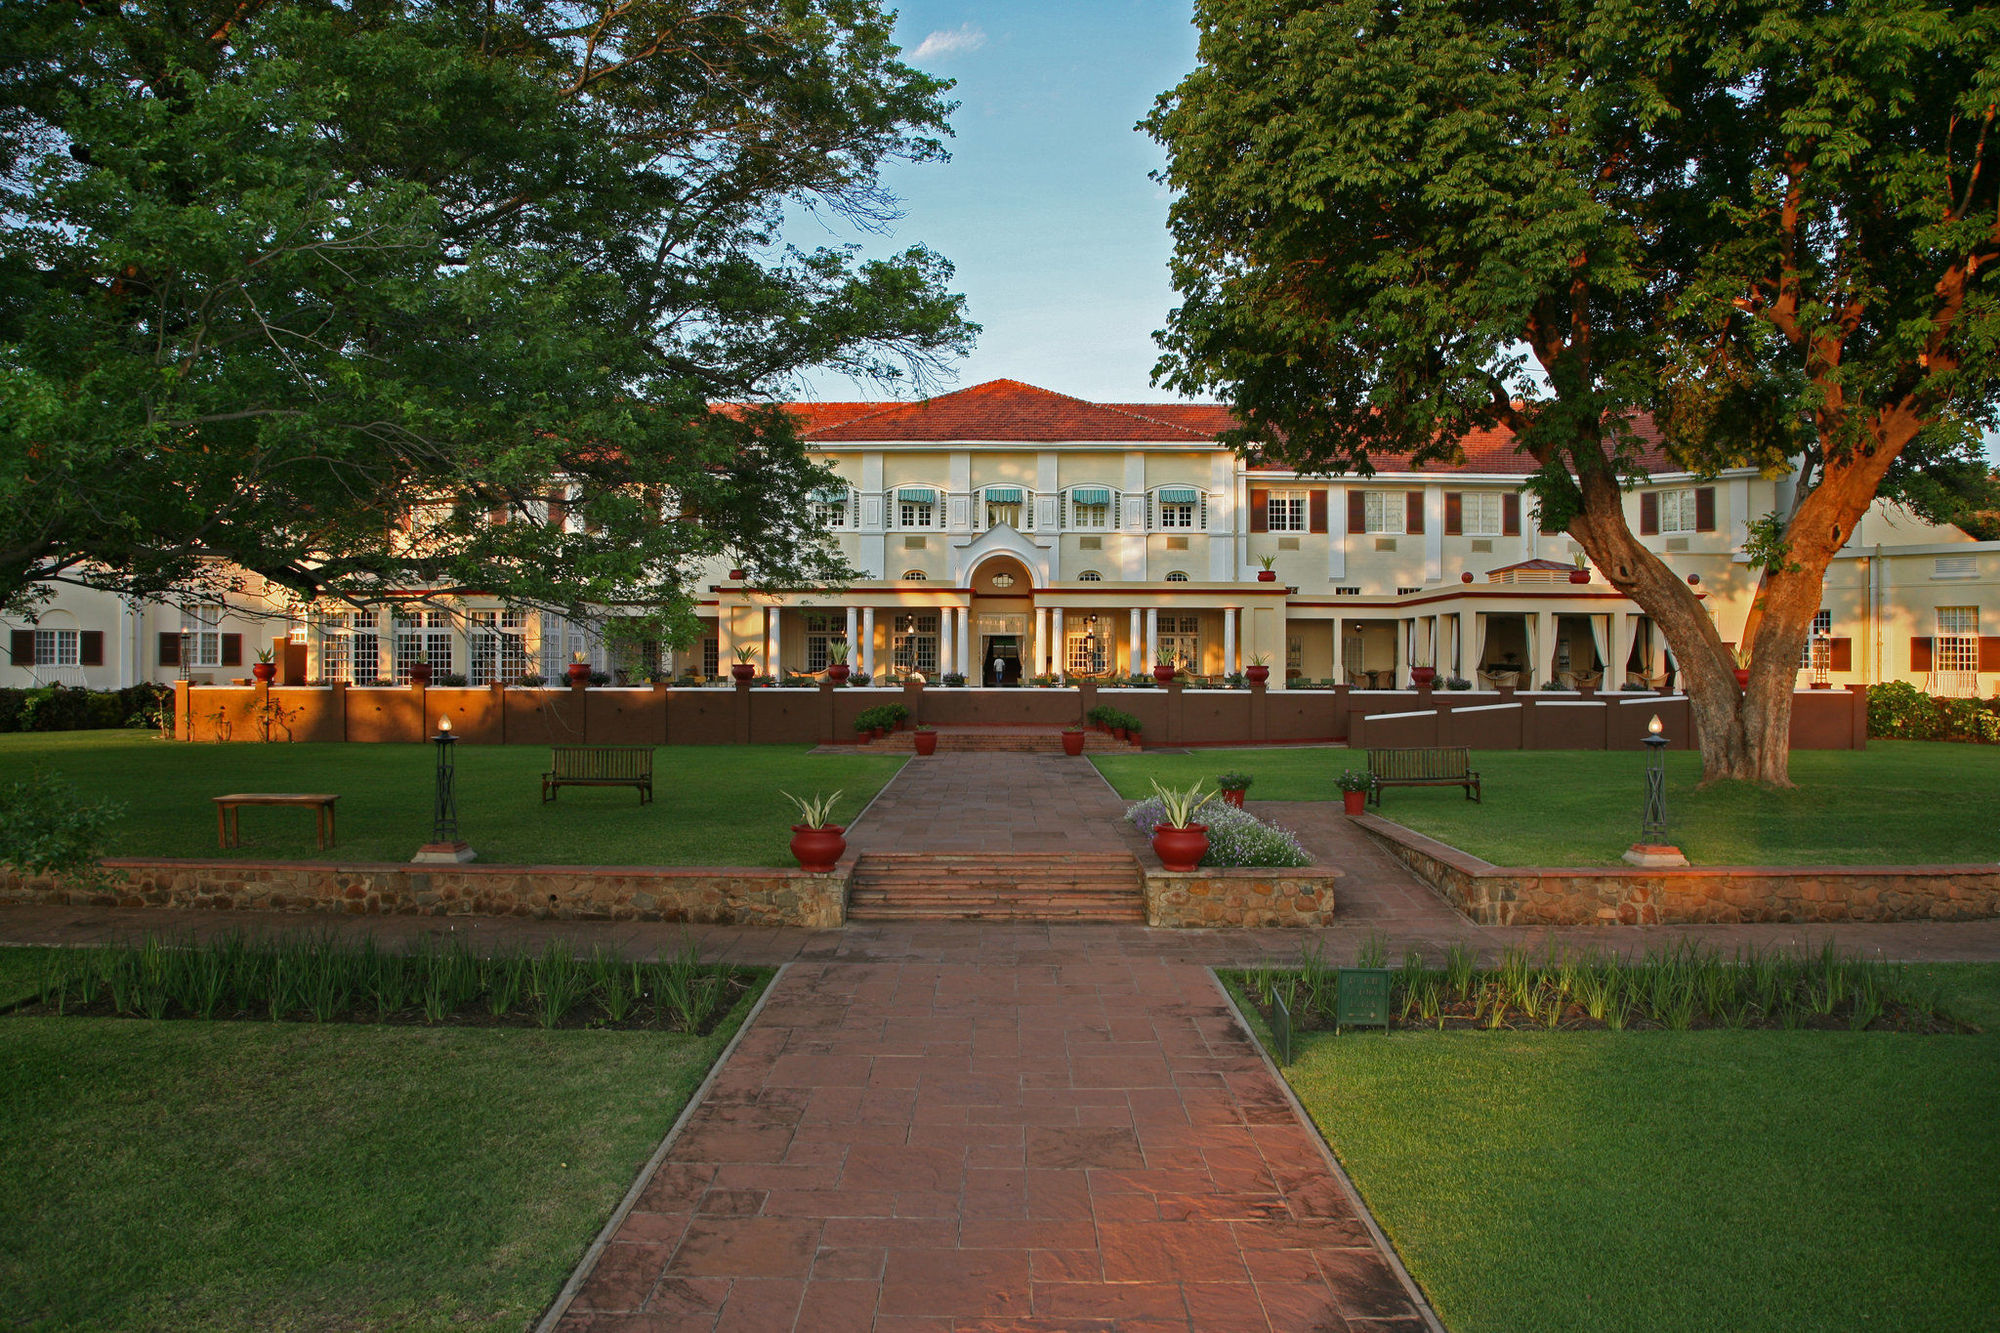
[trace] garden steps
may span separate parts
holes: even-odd
[[[1137,860],[1125,853],[867,853],[857,858],[848,900],[848,920],[988,920],[1134,923],[1145,920],[1143,887]]]
[[[942,727],[935,728],[939,753],[1063,753],[1061,727],[997,726]],[[915,747],[914,730],[890,732],[880,739],[859,742],[857,748],[863,752],[886,753],[913,753]],[[1108,732],[1089,730],[1085,734],[1085,753],[1136,754],[1142,751],[1140,745],[1120,740]]]

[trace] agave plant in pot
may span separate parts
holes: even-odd
[[[827,645],[827,676],[833,684],[839,685],[847,681],[851,674],[851,668],[848,662],[849,650],[847,642],[843,639],[833,639]]]
[[[1365,803],[1373,785],[1370,773],[1344,769],[1336,779],[1336,784],[1343,794],[1344,813],[1356,815],[1365,813]]]
[[[814,795],[807,799],[780,791],[799,811],[800,822],[792,826],[791,852],[799,862],[802,870],[808,873],[831,873],[845,850],[844,827],[831,823],[832,812],[842,793],[837,791],[828,796]]]
[[[274,658],[274,649],[262,649],[257,651],[255,663],[252,667],[252,677],[260,683],[269,684],[275,679],[276,665]]]
[[[1268,680],[1270,673],[1270,655],[1263,653],[1253,653],[1249,658],[1244,673],[1246,679],[1252,685],[1264,683]]]
[[[1164,809],[1164,819],[1152,831],[1152,846],[1166,871],[1183,873],[1196,871],[1208,850],[1207,826],[1194,822],[1194,815],[1216,795],[1212,792],[1202,794],[1199,782],[1185,790],[1162,787],[1155,779],[1152,786]]]
[[[567,678],[572,686],[581,687],[589,684],[592,671],[588,656],[583,651],[573,652],[573,660],[567,669]]]
[[[1172,681],[1176,673],[1176,658],[1171,650],[1161,649],[1157,655],[1152,674],[1159,684],[1164,685]]]
[[[732,678],[739,681],[753,681],[757,675],[756,661],[759,654],[754,647],[743,646],[733,649],[737,661],[731,667]]]
[[[1274,568],[1277,558],[1271,554],[1258,557],[1261,567],[1257,574],[1257,580],[1261,582],[1274,582],[1278,579]]]

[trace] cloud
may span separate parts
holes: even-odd
[[[929,33],[910,54],[910,59],[919,61],[962,54],[977,50],[987,42],[986,34],[968,21],[955,30],[940,30]]]

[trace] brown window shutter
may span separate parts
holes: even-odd
[[[489,522],[493,525],[504,525],[509,519],[509,506],[505,501],[493,504],[489,511]]]
[[[1444,498],[1444,535],[1451,536],[1463,535],[1463,495],[1459,492],[1446,492]]]
[[[1716,527],[1716,500],[1715,487],[1697,487],[1695,491],[1696,513],[1696,531],[1701,532],[1713,532]]]
[[[1326,490],[1316,489],[1309,492],[1309,532],[1316,534],[1325,534],[1328,529],[1328,496]]]
[[[35,636],[33,630],[13,630],[10,636],[10,653],[12,665],[33,667],[35,659]]]
[[[81,631],[79,638],[79,661],[82,666],[102,666],[104,662],[104,635],[102,631]]]
[[[1934,668],[1933,647],[1933,638],[1928,636],[1914,637],[1910,640],[1910,671],[1930,673]]]
[[[221,666],[241,666],[243,661],[243,636],[239,634],[222,634],[221,639]]]
[[[1521,532],[1521,496],[1517,493],[1509,493],[1503,497],[1503,536],[1518,536]]]
[[[1406,531],[1411,534],[1422,534],[1424,530],[1424,494],[1420,491],[1408,491],[1406,495]]]
[[[1981,636],[1978,641],[1977,669],[1982,672],[2000,672],[2000,636]]]
[[[547,526],[553,530],[560,531],[564,530],[567,513],[567,503],[564,498],[551,496],[547,502]]]
[[[1249,493],[1250,503],[1249,531],[1254,534],[1269,532],[1269,490],[1262,488],[1251,488]]]
[[[164,667],[177,667],[181,665],[182,636],[177,632],[161,632],[157,635],[158,647],[158,664]]]
[[[1830,640],[1830,670],[1843,673],[1852,671],[1852,639],[1847,637],[1837,637]]]
[[[1659,498],[1657,492],[1648,491],[1640,493],[1640,535],[1657,535],[1660,531],[1659,508]]]
[[[1347,531],[1352,534],[1364,532],[1365,528],[1365,502],[1364,493],[1357,489],[1349,489],[1348,494],[1348,514]]]

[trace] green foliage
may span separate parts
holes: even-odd
[[[517,0],[476,7],[390,2],[330,6],[256,0],[201,18],[161,5],[18,6],[0,54],[9,90],[0,154],[0,603],[28,604],[59,576],[123,590],[214,593],[224,559],[300,594],[376,602],[394,585],[487,590],[524,604],[646,607],[661,639],[684,644],[693,634],[691,574],[725,554],[766,588],[840,580],[846,567],[809,518],[809,494],[830,481],[771,404],[804,371],[828,367],[878,381],[925,375],[972,336],[942,259],[917,245],[890,259],[857,263],[848,248],[790,249],[777,241],[787,207],[869,224],[893,209],[878,180],[886,163],[941,159],[948,84],[902,64],[874,0],[646,0],[596,11]],[[551,522],[544,503],[555,497],[578,523]]]
[[[112,691],[95,691],[52,685],[27,689],[0,688],[0,732],[92,730],[125,727],[151,727],[159,725],[161,709],[171,709],[171,693],[156,685],[143,685]]]
[[[95,884],[106,877],[97,860],[103,855],[108,828],[124,814],[124,806],[114,802],[89,802],[73,785],[53,771],[37,766],[28,777],[0,787],[0,862],[26,874],[58,876],[78,883]]]
[[[1933,697],[1909,683],[1899,681],[1874,685],[1868,688],[1868,725],[1870,738],[1987,743],[2000,743],[2000,699],[1984,701],[1978,699]]]
[[[1343,769],[1334,779],[1334,786],[1343,793],[1371,791],[1373,784],[1372,776],[1365,770]]]

